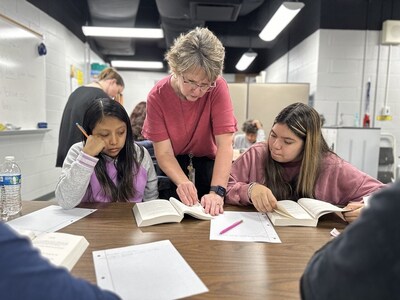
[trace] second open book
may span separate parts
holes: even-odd
[[[290,200],[281,200],[277,202],[277,208],[272,212],[268,212],[267,214],[272,223],[276,226],[304,226],[317,227],[318,219],[323,215],[334,212],[341,213],[348,210],[343,209],[324,201],[314,199],[306,198],[300,198],[297,202]]]
[[[184,218],[184,214],[188,214],[198,219],[203,220],[208,220],[213,219],[211,215],[204,212],[204,210],[200,203],[192,206],[188,206],[184,204],[178,200],[170,196],[170,200],[158,199],[145,202],[136,203],[132,209],[138,226],[139,227],[149,226],[157,224],[175,222],[180,222]]]
[[[32,231],[13,228],[19,234],[30,239],[34,247],[40,251],[41,255],[49,260],[53,264],[57,266],[62,266],[70,270],[71,270],[85,251],[89,244],[84,236],[70,234],[58,232],[40,233]]]
[[[76,208],[66,210],[57,205],[51,205],[7,222],[7,224],[20,234],[31,239],[32,245],[40,251],[42,255],[52,263],[58,266],[64,266],[70,271],[87,248],[89,244],[84,236],[55,232],[67,226],[96,211],[96,209]]]

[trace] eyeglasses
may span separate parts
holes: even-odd
[[[183,75],[181,75],[184,84],[189,85],[192,90],[196,90],[198,87],[202,92],[206,92],[209,91],[216,86],[216,82],[215,81],[209,84],[198,84],[195,82],[190,80],[186,80]]]

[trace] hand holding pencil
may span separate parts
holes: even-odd
[[[94,135],[88,135],[84,128],[79,124],[77,122],[76,125],[81,132],[85,135],[87,139],[85,143],[84,147],[82,151],[87,154],[91,156],[95,157],[100,153],[102,152],[106,145],[104,141],[101,137]]]
[[[88,138],[89,137],[87,133],[83,127],[78,123],[76,123],[76,125],[81,132],[83,133],[86,138]]]

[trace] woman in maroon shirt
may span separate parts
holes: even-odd
[[[170,75],[159,81],[150,92],[147,99],[147,113],[142,132],[144,137],[153,142],[156,159],[159,166],[172,182],[172,186],[170,195],[180,199],[186,205],[195,205],[200,201],[206,212],[215,215],[223,212],[224,198],[233,155],[232,140],[237,128],[227,82],[221,77],[225,53],[223,45],[213,33],[206,28],[196,28],[178,37],[165,56],[171,71]]]

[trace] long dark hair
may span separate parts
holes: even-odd
[[[133,110],[130,116],[131,125],[132,129],[133,137],[135,141],[141,141],[145,140],[145,139],[141,133],[144,121],[146,117],[146,103],[147,102],[143,101],[137,104]]]
[[[117,185],[112,181],[107,172],[106,166],[107,156],[101,153],[97,156],[99,160],[95,167],[95,173],[98,180],[105,195],[109,196],[112,202],[127,202],[131,198],[135,196],[136,192],[135,188],[133,184],[133,179],[138,173],[140,164],[144,156],[143,150],[140,146],[140,153],[136,152],[133,138],[130,121],[129,117],[124,107],[119,103],[109,98],[102,98],[94,101],[88,108],[85,113],[83,123],[83,127],[90,136],[95,126],[107,116],[117,118],[126,124],[127,131],[125,144],[114,161],[117,172]],[[85,136],[83,141],[86,142]]]
[[[297,199],[303,197],[313,198],[314,194],[315,182],[317,181],[321,165],[321,161],[324,155],[329,152],[333,153],[329,148],[322,134],[321,127],[321,121],[320,116],[314,108],[303,103],[295,103],[288,106],[281,111],[274,120],[274,124],[286,124],[291,131],[298,137],[304,141],[300,171],[294,182],[285,182],[283,174],[283,168],[281,164],[273,160],[270,154],[270,150],[264,165],[266,185],[274,194],[278,200],[287,199]]]

